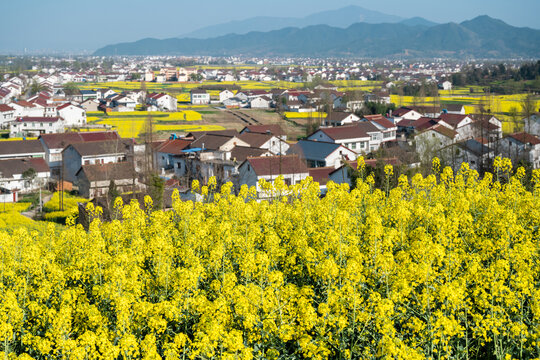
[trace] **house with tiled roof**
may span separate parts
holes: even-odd
[[[95,141],[114,140],[120,139],[120,137],[116,131],[108,131],[106,132],[82,132],[78,133],[74,132],[49,134],[41,134],[38,139],[41,143],[45,151],[45,159],[51,170],[53,176],[60,175],[60,168],[62,161],[62,152],[68,145],[81,142]]]
[[[193,140],[181,139],[170,139],[158,145],[154,150],[155,157],[156,163],[159,169],[163,171],[174,169],[175,171],[181,167],[182,163],[179,158],[183,157],[185,153],[183,151],[188,148],[191,144]]]
[[[463,104],[447,104],[443,106],[443,113],[456,114],[461,115],[465,115],[466,113],[465,108]]]
[[[86,124],[86,111],[81,107],[70,103],[66,103],[61,105],[56,108],[58,116],[62,118],[65,122],[65,126],[69,127],[82,126]]]
[[[278,137],[284,141],[287,140],[287,136],[279,124],[268,124],[266,125],[249,125],[244,127],[240,132],[241,134],[247,132],[262,134],[271,134]]]
[[[10,102],[13,97],[10,90],[6,88],[2,87],[0,87],[0,104],[6,104]]]
[[[268,156],[247,158],[238,168],[238,188],[243,185],[250,187],[255,187],[259,197],[267,198],[273,195],[260,187],[259,182],[262,179],[272,183],[279,176],[283,177],[285,184],[290,185],[297,184],[309,176],[309,170],[305,164],[298,155],[289,155],[285,156]]]
[[[140,185],[138,180],[138,176],[131,162],[122,162],[120,163],[114,163],[86,165],[81,166],[75,177],[76,179],[74,184],[78,187],[78,191],[83,197],[90,198],[101,196],[107,196],[110,184],[113,179],[118,192],[126,192],[136,190]]]
[[[22,117],[35,117],[44,116],[42,108],[35,105],[27,101],[20,100],[20,101],[9,103],[9,106],[15,110],[14,116],[15,118]]]
[[[514,164],[522,160],[529,162],[533,168],[537,169],[540,168],[540,138],[526,132],[517,132],[509,135],[501,139],[498,147],[500,151],[500,155],[511,159]]]
[[[360,117],[359,117],[353,113],[345,112],[340,112],[337,111],[328,113],[324,121],[324,126],[340,126],[349,125],[360,120]]]
[[[10,129],[10,137],[37,137],[43,134],[50,134],[64,132],[65,124],[62,118],[56,117],[46,117],[42,116],[38,117],[32,117],[26,116],[24,117],[17,117],[16,119],[9,123]]]
[[[0,183],[2,184],[2,188],[7,189],[12,192],[19,192],[24,193],[33,191],[44,185],[50,177],[50,170],[43,158],[19,158],[17,159],[8,159],[0,160]],[[29,169],[34,169],[36,177],[31,181],[23,176]]]
[[[526,130],[531,134],[540,137],[540,112],[536,112],[528,117],[524,118],[523,121]]]
[[[15,116],[15,109],[14,109],[8,105],[4,104],[0,104],[0,126],[3,127],[7,125],[5,124],[11,121],[14,120]]]
[[[286,142],[275,136],[271,134],[264,134],[249,132],[244,132],[239,135],[238,139],[248,144],[249,148],[250,147],[258,148],[268,150],[272,153],[277,155],[286,153],[290,145]]]
[[[378,114],[374,115],[365,115],[361,120],[369,122],[382,132],[383,137],[381,142],[395,141],[397,132],[397,125],[382,115]]]
[[[441,149],[441,153],[449,150],[446,149],[452,149],[452,153],[451,157],[447,155],[447,163],[451,165],[456,172],[460,167],[463,162],[468,163],[471,169],[479,171],[486,168],[491,165],[491,160],[493,157],[493,150],[491,149],[480,141],[476,139],[469,139],[467,140],[463,140],[450,145],[449,148]]]
[[[63,179],[71,182],[75,181],[76,173],[80,170],[81,166],[85,165],[102,164],[115,163],[127,161],[127,158],[130,153],[130,148],[129,143],[124,142],[121,138],[116,140],[94,141],[88,142],[79,142],[68,145],[62,152],[63,162]]]
[[[40,141],[38,140],[18,140],[16,141],[5,141],[0,144],[0,159],[7,159],[30,158],[45,158],[45,151]]]
[[[256,109],[268,109],[272,106],[273,102],[271,98],[268,96],[259,96],[252,98],[249,103],[251,108]]]
[[[298,142],[290,147],[287,153],[289,155],[296,154],[303,160],[304,160],[309,168],[333,166],[335,168],[341,166],[343,160],[354,160],[358,157],[357,153],[347,148],[340,144],[329,142],[306,140],[299,140]]]
[[[177,99],[169,94],[161,93],[151,93],[146,97],[147,104],[152,105],[156,107],[162,111],[177,111]]]
[[[419,112],[413,109],[408,107],[403,106],[391,112],[390,116],[394,119],[395,124],[399,124],[400,121],[405,120],[417,120],[421,118],[423,116]]]
[[[337,127],[321,128],[308,136],[308,140],[331,142],[341,144],[357,153],[367,153],[378,150],[383,137],[381,131],[377,129],[374,125],[368,122],[358,122],[353,125],[341,126]]]
[[[416,147],[416,151],[420,157],[421,160],[428,161],[437,156],[441,157],[442,155],[438,153],[440,149],[446,148],[458,139],[458,133],[454,130],[440,124],[436,124],[419,132],[415,135],[414,140]]]

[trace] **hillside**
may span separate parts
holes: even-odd
[[[540,57],[540,30],[513,27],[501,21],[484,15],[460,24],[452,23],[442,24],[429,27],[418,25],[411,26],[401,23],[370,24],[363,22],[353,24],[345,29],[324,25],[318,25],[301,28],[292,27],[266,32],[252,32],[243,35],[231,34],[210,39],[172,38],[163,40],[148,38],[134,42],[109,45],[97,50],[94,55],[106,56],[115,55],[197,55],[223,56],[234,55],[267,56],[326,57],[330,56],[353,57],[382,57],[407,55],[417,57],[472,57],[483,58]]]

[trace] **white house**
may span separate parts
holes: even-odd
[[[401,120],[411,120],[415,121],[422,117],[423,115],[413,109],[406,107],[401,107],[397,109],[393,111],[392,110],[391,116],[394,120],[394,123],[398,124]]]
[[[466,113],[464,105],[460,104],[447,104],[443,110],[444,111],[445,109],[447,113],[454,114],[465,115]]]
[[[206,90],[200,89],[194,89],[192,90],[191,91],[191,103],[194,105],[205,105],[210,103],[210,95]]]
[[[274,135],[268,134],[263,134],[248,132],[243,132],[237,138],[246,143],[249,147],[269,150],[271,152],[276,155],[281,154],[285,154],[290,146],[287,142],[283,141],[278,137]]]
[[[82,108],[78,106],[74,105],[70,103],[66,103],[56,108],[58,116],[62,118],[65,122],[65,126],[71,127],[78,126],[82,126],[86,124],[86,111]]]
[[[98,108],[100,104],[99,101],[92,99],[87,99],[81,103],[81,108],[82,108],[87,112],[96,112],[100,110]]]
[[[262,97],[257,97],[251,100],[250,103],[251,108],[258,109],[269,109],[271,106],[272,100],[267,96],[260,96]]]
[[[6,126],[8,122],[14,120],[15,116],[15,109],[9,106],[4,104],[0,104],[0,127],[2,127]]]
[[[540,113],[536,113],[527,118],[523,119],[523,123],[525,124],[525,130],[532,134],[536,136],[540,136]]]
[[[327,115],[326,119],[324,121],[324,125],[327,126],[338,126],[349,125],[360,120],[358,116],[353,113],[341,112],[331,112],[331,113]]]
[[[14,117],[36,117],[43,116],[43,108],[29,102],[20,100],[22,101],[13,102],[8,105],[15,110]]]
[[[320,141],[337,143],[342,145],[357,153],[366,153],[376,151],[379,147],[383,137],[381,132],[375,126],[368,122],[360,122],[353,125],[325,128],[321,128],[308,136],[308,140]]]
[[[383,116],[378,114],[376,115],[365,115],[362,120],[370,123],[376,127],[376,128],[382,132],[382,138],[381,142],[387,142],[396,140],[397,127],[394,123]]]
[[[440,89],[447,90],[452,90],[452,83],[449,81],[445,81],[443,82],[439,85]]]
[[[219,99],[220,103],[224,103],[224,101],[233,97],[234,97],[234,93],[231,91],[227,89],[221,91],[219,95]]]
[[[177,99],[168,94],[162,93],[153,93],[148,95],[147,99],[147,103],[148,103],[157,107],[163,111],[177,111]]]
[[[64,121],[58,117],[19,117],[10,123],[10,137],[36,137],[42,134],[50,134],[63,132],[65,127]]]
[[[458,139],[464,139],[473,138],[475,131],[472,125],[473,121],[471,117],[467,115],[465,115],[444,113],[439,116],[441,120],[439,123],[449,128],[450,129],[455,130],[458,134]]]
[[[15,159],[0,160],[0,183],[4,189],[8,189],[12,192],[30,192],[40,188],[39,187],[44,186],[50,177],[50,170],[43,158],[21,158]],[[35,179],[24,178],[25,173],[31,169],[35,170]]]

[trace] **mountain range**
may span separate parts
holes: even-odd
[[[186,38],[155,39],[149,38],[134,42],[109,45],[97,50],[94,54],[102,56],[119,55],[159,55],[258,56],[264,57],[277,56],[306,57],[403,57],[496,58],[514,58],[519,57],[540,58],[540,30],[514,27],[499,20],[484,15],[461,23],[431,24],[420,18],[415,18],[400,22],[371,24],[366,22],[357,22],[345,28],[326,25],[312,25],[301,28],[289,27],[265,32],[253,31],[246,34],[230,34],[206,39]]]
[[[431,26],[437,24],[421,18],[405,19],[401,17],[387,14],[352,5],[339,9],[319,12],[303,17],[256,17],[240,20],[204,27],[182,35],[180,38],[196,38],[203,39],[216,37],[229,34],[246,34],[253,31],[265,32],[282,29],[288,27],[295,27],[302,28],[314,25],[327,25],[340,28],[346,28],[355,23],[362,22],[374,24],[383,23],[395,23],[402,22],[411,25],[422,25]]]

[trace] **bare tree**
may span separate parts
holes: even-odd
[[[530,93],[529,93],[522,99],[521,103],[522,109],[522,114],[524,118],[525,123],[527,132],[530,133],[531,129],[530,127],[531,125],[531,117],[535,112],[535,103],[534,96]]]

